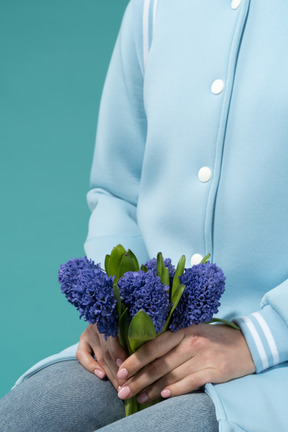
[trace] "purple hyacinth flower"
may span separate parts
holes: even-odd
[[[120,292],[121,300],[129,310],[131,319],[141,310],[148,314],[152,320],[157,333],[161,333],[171,307],[169,301],[169,289],[168,285],[163,285],[160,279],[153,270],[148,270],[146,273],[140,269],[138,272],[126,272],[123,277],[119,279],[118,284],[117,283]]]
[[[214,264],[207,262],[209,263],[194,265],[193,267],[186,269],[183,275],[180,279],[181,284],[186,286],[181,298],[172,316],[172,320],[169,327],[171,331],[176,331],[181,328],[186,328],[193,324],[197,324],[211,321],[213,317],[218,311],[220,304],[219,300],[225,289],[225,277],[222,270]]]
[[[106,273],[102,271],[100,265],[84,257],[82,258],[72,259],[60,266],[58,274],[58,280],[61,285],[61,290],[71,304],[73,304],[80,313],[80,318],[84,316],[84,320],[92,324],[97,324],[97,330],[106,336],[116,336],[118,332],[117,302],[114,296],[113,287],[113,277],[108,277]]]
[[[172,263],[170,258],[166,258],[165,260],[164,258],[164,266],[167,267],[168,267],[170,283],[171,285],[175,274],[175,267]],[[156,276],[157,272],[157,259],[155,258],[153,258],[151,259],[145,263],[145,265],[148,269],[153,271]]]

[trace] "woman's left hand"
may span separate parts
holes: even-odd
[[[118,393],[119,398],[126,399],[138,394],[138,402],[145,403],[153,400],[161,396],[165,398],[185,394],[195,390],[209,382],[214,383],[223,383],[239,377],[254,373],[255,367],[249,350],[244,337],[240,330],[236,330],[225,325],[216,325],[198,324],[185,329],[181,329],[175,333],[168,331],[140,347],[136,352],[123,362],[118,372],[121,388]]]

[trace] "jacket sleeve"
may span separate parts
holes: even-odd
[[[256,372],[259,373],[268,368],[283,362],[288,361],[288,279],[281,284],[267,293],[266,293],[261,302],[261,310],[248,315],[234,320],[240,327],[244,335],[250,350],[256,368]]]
[[[88,235],[84,247],[87,256],[97,262],[103,263],[105,255],[110,252],[113,247],[119,243],[133,251],[141,262],[145,262],[148,258],[144,242],[137,223],[137,205],[146,135],[147,123],[143,100],[143,66],[141,58],[141,47],[139,40],[141,21],[141,8],[142,0],[132,0],[128,5],[123,18],[119,34],[115,46],[104,86],[100,107],[94,155],[90,180],[90,189],[87,196],[89,208],[92,212],[89,223]]]

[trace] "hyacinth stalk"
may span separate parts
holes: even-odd
[[[157,334],[153,321],[149,313],[149,308],[145,307],[145,300],[147,305],[147,298],[151,300],[151,290],[149,290],[149,282],[153,284],[153,288],[157,287],[160,292],[162,284],[162,300],[166,298],[167,310],[169,303],[169,285],[163,284],[159,276],[154,275],[153,271],[142,265],[140,270],[138,260],[131,250],[126,251],[123,246],[119,245],[112,249],[111,255],[106,255],[105,262],[105,269],[108,276],[114,276],[114,285],[113,283],[114,294],[117,301],[118,317],[118,325],[119,329],[118,338],[121,345],[129,355],[133,354],[142,345],[147,342],[156,338]],[[125,407],[125,415],[128,416],[156,403],[161,399],[145,404],[139,404],[137,400],[137,395],[124,401]],[[144,301],[144,302],[137,307],[136,301],[139,300],[139,293]],[[144,291],[147,296],[142,296]],[[143,306],[147,311],[143,311]]]
[[[209,262],[209,254],[199,264],[185,270],[185,256],[183,255],[175,268],[169,258],[164,259],[161,253],[140,267],[137,258],[131,250],[126,251],[122,245],[116,245],[110,255],[105,256],[105,273],[100,266],[85,257],[71,260],[59,268],[58,278],[61,289],[70,303],[74,305],[87,322],[97,325],[98,331],[104,334],[105,338],[118,335],[119,342],[129,356],[144,344],[168,330],[175,331],[181,328],[186,328],[193,324],[220,322],[238,329],[236,325],[228,321],[212,317],[218,312],[219,300],[225,289],[225,276],[220,268]],[[125,411],[126,417],[162,400],[161,398],[146,404],[139,404],[135,396],[125,401]]]

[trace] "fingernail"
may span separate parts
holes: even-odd
[[[99,369],[95,369],[94,372],[94,373],[98,378],[102,379],[104,377],[104,373],[100,370]]]
[[[119,359],[118,360],[117,358],[116,363],[119,368],[123,362],[123,360]]]
[[[161,393],[162,398],[167,398],[171,397],[171,391],[167,389],[164,389]]]
[[[126,379],[128,377],[128,373],[127,369],[123,368],[124,369],[119,369],[121,370],[117,373],[117,377],[120,379]]]
[[[145,393],[140,394],[137,398],[137,400],[140,404],[145,403],[148,401],[148,395]]]
[[[120,391],[122,387],[120,386],[118,386],[118,393]]]
[[[124,399],[128,398],[131,392],[130,388],[128,386],[124,386],[124,388],[123,386],[119,392],[118,391],[118,396],[120,399]]]

